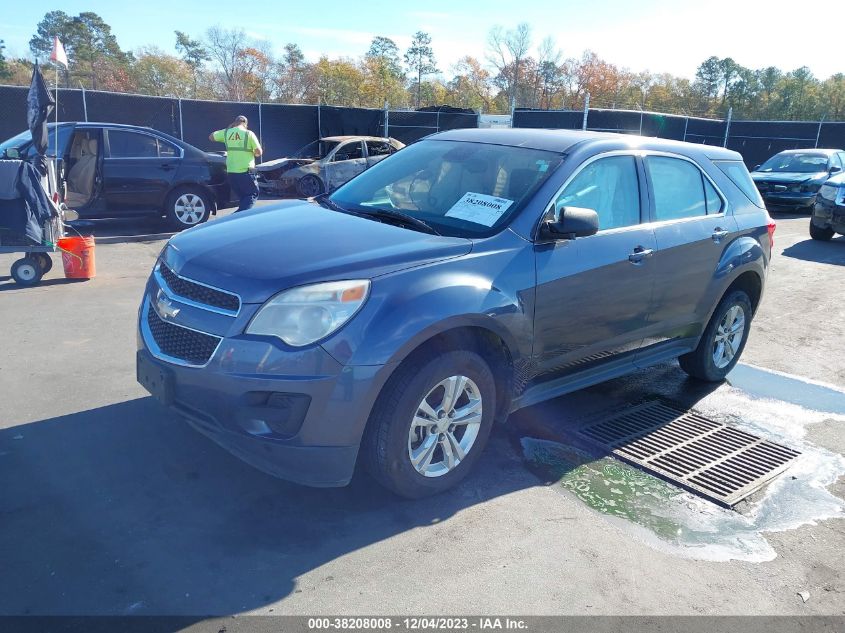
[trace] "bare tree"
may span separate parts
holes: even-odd
[[[497,82],[505,89],[509,102],[515,106],[519,97],[520,77],[523,63],[531,46],[531,27],[526,23],[520,23],[515,29],[505,30],[499,25],[492,27],[488,35],[488,61],[498,70]]]

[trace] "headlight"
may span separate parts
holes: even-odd
[[[298,347],[309,345],[331,334],[352,318],[360,309],[368,297],[370,286],[370,280],[350,280],[315,284],[286,290],[273,297],[260,308],[246,329],[245,333],[274,336],[291,346]]]

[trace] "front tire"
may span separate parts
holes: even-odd
[[[316,176],[308,174],[300,179],[297,184],[298,191],[301,197],[308,198],[322,194],[326,190],[321,180]]]
[[[408,498],[421,498],[442,492],[454,486],[466,476],[480,457],[489,436],[495,415],[496,391],[494,375],[486,363],[477,353],[461,350],[416,360],[409,359],[388,382],[380,395],[372,412],[362,444],[362,456],[367,469],[377,481],[400,496]]]
[[[826,241],[830,241],[836,233],[831,227],[824,227],[824,228],[816,226],[811,219],[810,223],[809,234],[813,240]]]
[[[165,212],[168,224],[174,231],[180,231],[201,224],[209,218],[211,206],[209,196],[205,193],[197,189],[189,187],[178,187],[170,193],[165,203]]]
[[[753,314],[749,297],[744,291],[736,290],[724,297],[717,307],[695,350],[679,357],[679,364],[686,373],[695,378],[709,382],[721,382],[738,361],[746,344]]]

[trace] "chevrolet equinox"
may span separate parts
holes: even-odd
[[[762,295],[771,254],[774,226],[739,154],[722,148],[634,136],[558,130],[472,130],[441,132],[397,152],[328,195],[276,204],[193,228],[169,240],[155,264],[139,310],[138,381],[158,399],[230,452],[272,475],[311,486],[347,485],[359,460],[381,484],[408,498],[444,491],[465,477],[480,457],[494,422],[521,408],[676,357],[685,372],[703,381],[721,381],[739,360]]]

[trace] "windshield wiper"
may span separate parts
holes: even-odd
[[[324,193],[313,197],[313,200],[321,206],[336,211],[352,215],[361,216],[362,214],[343,207],[332,200],[330,198],[328,193]]]
[[[420,219],[405,213],[399,211],[386,209],[372,208],[373,209],[359,210],[361,214],[394,221],[400,223],[414,227],[424,232],[436,235],[441,235],[433,226]]]

